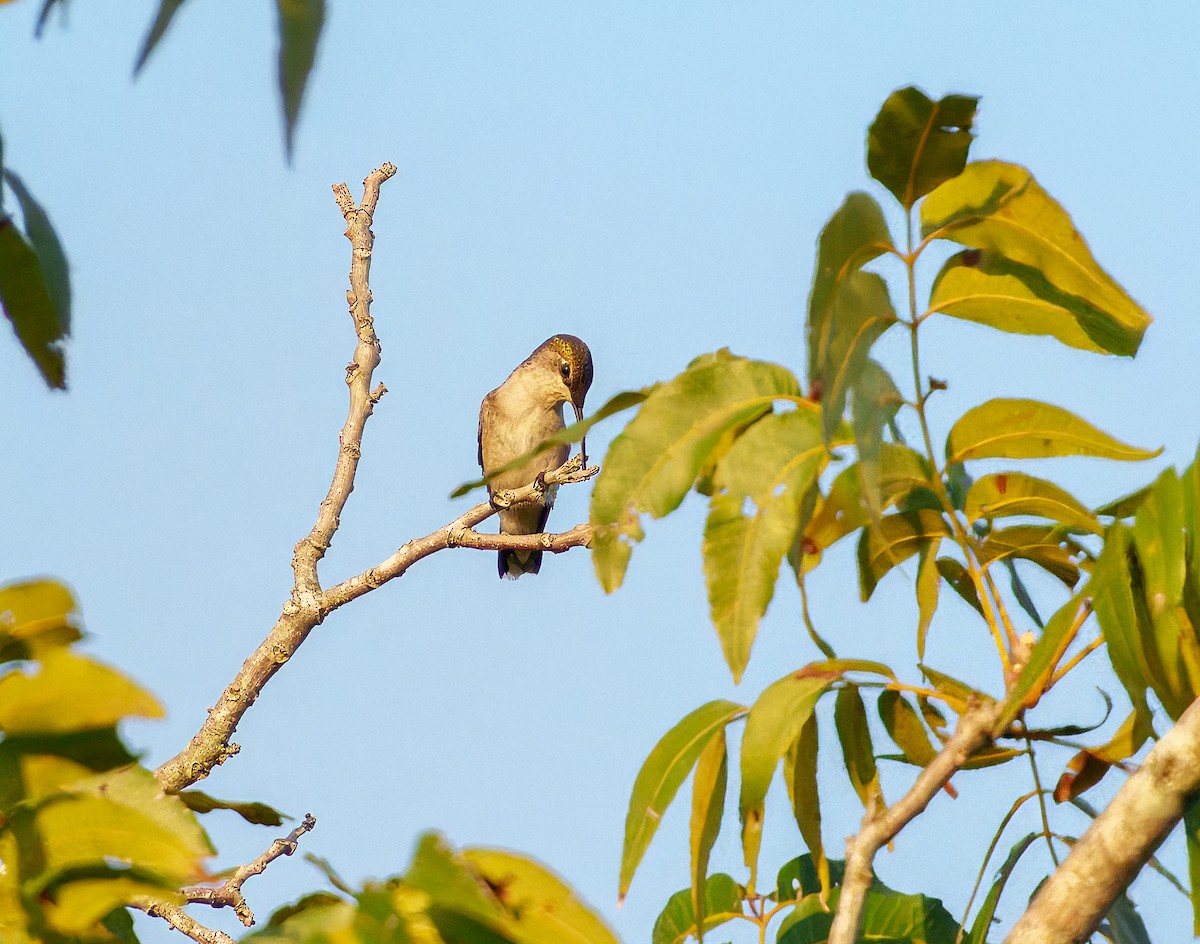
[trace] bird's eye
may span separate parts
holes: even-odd
[[[568,362],[564,361],[561,365],[560,371],[562,376],[564,380],[569,380],[571,371],[570,370],[570,366]]]

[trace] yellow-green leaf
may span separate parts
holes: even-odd
[[[119,672],[88,658],[63,649],[44,651],[33,675],[12,671],[0,678],[0,730],[10,734],[62,733],[107,728],[126,716],[161,717],[164,711],[155,697]]]
[[[650,752],[634,783],[627,815],[618,891],[619,898],[624,898],[635,871],[657,829],[663,814],[706,746],[718,732],[723,732],[726,725],[746,712],[745,707],[726,700],[714,700],[691,712],[665,734]]]
[[[760,621],[772,599],[782,559],[794,542],[801,503],[825,463],[826,454],[819,419],[813,411],[795,410],[764,417],[736,441],[716,470],[713,481],[720,491],[711,499],[702,548],[707,589],[713,622],[735,682],[741,680]]]
[[[889,296],[887,283],[877,274],[859,270],[849,273],[836,290],[817,354],[818,372],[813,380],[814,385],[820,390],[826,440],[832,439],[841,421],[849,392],[867,363],[870,350],[875,342],[897,319]]]
[[[1107,644],[1106,648],[1115,672],[1125,688],[1135,708],[1148,713],[1146,690],[1153,676],[1143,644],[1143,632],[1139,631],[1139,612],[1134,600],[1128,560],[1129,530],[1119,521],[1110,526],[1104,548],[1096,562],[1088,587],[1097,620]]]
[[[1126,461],[1136,461],[1156,457],[1162,450],[1150,451],[1128,445],[1103,432],[1067,410],[1035,400],[997,398],[971,409],[954,424],[946,441],[946,460],[951,463],[986,458],[1037,458],[1082,455]]]
[[[727,785],[728,761],[725,731],[720,728],[711,738],[701,753],[696,765],[693,784],[693,798],[689,832],[689,845],[692,887],[692,902],[697,926],[703,928],[705,909],[705,893],[709,858],[719,832],[723,815]]]
[[[877,705],[879,715],[889,735],[902,752],[906,761],[917,766],[925,766],[936,756],[937,751],[930,742],[929,737],[918,713],[898,691],[886,689],[880,693]]]
[[[504,935],[515,944],[619,944],[619,940],[598,913],[581,900],[563,880],[543,865],[525,856],[505,850],[482,848],[463,848],[460,857],[480,874],[511,916]]]
[[[882,437],[884,427],[893,420],[903,400],[894,382],[885,369],[873,360],[867,359],[853,385],[851,413],[860,476],[862,480],[863,494],[873,515],[878,518],[884,507],[884,492],[882,461],[884,445]]]
[[[824,353],[829,348],[833,299],[842,281],[865,264],[891,248],[891,238],[881,209],[873,197],[863,192],[852,192],[825,225],[818,240],[817,263],[809,299],[806,332],[808,356],[808,378],[815,395],[823,383]]]
[[[1016,263],[994,252],[970,249],[952,256],[945,264],[935,280],[930,299],[930,310],[1016,334],[1050,336],[1070,347],[1091,352],[1131,355],[1136,352],[1143,330],[1131,330],[1080,297],[1057,289],[1036,268]]]
[[[161,879],[161,887],[171,888],[199,880],[205,875],[204,860],[215,852],[194,816],[178,798],[164,793],[151,772],[135,766],[86,778],[63,787],[61,797],[43,800],[34,817],[44,857],[43,875],[36,884],[43,889],[62,876],[68,880],[75,870],[103,865],[105,860],[125,862],[144,880],[149,874]]]
[[[741,792],[739,804],[744,860],[752,875],[756,871],[766,793],[780,760],[796,740],[820,697],[844,670],[833,661],[813,663],[776,681],[765,689],[750,709],[741,745]]]
[[[831,887],[830,866],[824,850],[821,832],[821,814],[817,775],[819,744],[818,724],[815,715],[810,715],[802,728],[798,738],[785,753],[784,777],[796,822],[816,866],[823,896],[827,896]]]
[[[1052,616],[1034,646],[1025,665],[1011,688],[993,732],[996,737],[1000,737],[1021,710],[1034,706],[1042,696],[1054,670],[1081,624],[1081,607],[1085,606],[1083,594],[1076,594]]]
[[[923,660],[927,633],[938,605],[941,575],[937,563],[937,553],[941,540],[935,540],[921,549],[916,582],[916,593],[919,615],[917,634],[917,648],[919,660]]]
[[[864,601],[870,598],[879,580],[895,566],[918,552],[921,548],[950,533],[942,514],[930,509],[919,508],[911,511],[885,515],[878,524],[864,530],[860,541],[858,558],[861,596]]]
[[[965,164],[972,137],[971,131],[978,99],[970,96],[948,95],[935,102],[914,86],[892,92],[869,128],[867,163],[871,175],[880,182],[908,209],[944,181],[961,173]]]
[[[44,648],[68,645],[81,637],[76,617],[78,607],[71,592],[62,584],[55,581],[43,580],[11,584],[0,588],[0,660],[36,658]]]
[[[1026,168],[998,161],[986,161],[968,164],[962,174],[945,182],[925,198],[921,208],[922,234],[934,234],[972,248],[994,251],[1015,263],[1037,270],[1057,292],[1054,297],[1075,296],[1105,316],[1104,330],[1088,332],[1104,349],[1133,354],[1151,318],[1096,261],[1066,211],[1038,185]]]
[[[1069,586],[1074,586],[1079,576],[1079,569],[1074,560],[1074,550],[1065,545],[1062,525],[1018,525],[990,532],[977,550],[978,559],[984,564],[1012,557],[1026,559],[1036,564]]]
[[[1103,530],[1095,516],[1080,502],[1054,483],[1018,472],[1005,472],[985,475],[974,483],[967,494],[964,511],[969,522],[1014,516],[1032,516],[1041,517],[1096,534],[1102,534]]]
[[[593,562],[598,579],[608,593],[621,584],[632,544],[642,538],[639,516],[645,511],[658,519],[675,509],[695,482],[696,476],[727,430],[766,415],[775,401],[787,401],[814,412],[819,408],[800,399],[797,379],[784,367],[760,361],[752,361],[721,351],[699,358],[675,379],[655,387],[622,433],[611,443],[592,494],[590,518],[594,527]]]
[[[870,810],[874,798],[883,798],[875,760],[873,744],[862,698],[857,685],[847,685],[837,691],[835,703],[835,723],[847,774],[854,789],[866,809]]]

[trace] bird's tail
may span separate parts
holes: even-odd
[[[498,573],[501,578],[515,579],[526,573],[535,575],[539,572],[543,554],[542,550],[503,550],[498,552]]]

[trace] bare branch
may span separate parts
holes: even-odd
[[[356,209],[345,183],[334,186],[335,198],[347,222],[345,234],[352,244],[352,260],[349,278],[351,288],[347,295],[350,314],[356,329],[357,343],[353,359],[347,368],[346,379],[350,392],[348,417],[339,437],[340,447],[329,491],[320,506],[316,522],[309,534],[296,545],[293,560],[296,592],[319,591],[317,565],[330,545],[339,523],[339,518],[352,489],[359,459],[364,426],[383,390],[371,391],[372,374],[380,361],[380,343],[374,329],[370,308],[372,297],[368,281],[374,237],[370,227],[382,183],[397,173],[395,165],[386,163],[365,177],[363,201]]]
[[[1186,807],[1200,795],[1200,700],[1193,702],[1172,729],[1158,741],[1139,770],[1130,777],[1044,885],[1006,939],[1006,944],[1037,944],[1084,941],[1096,930],[1116,899],[1131,882],[1183,816]]]
[[[600,470],[584,467],[582,458],[573,459],[526,487],[495,493],[490,503],[481,503],[431,535],[408,542],[382,563],[323,592],[316,570],[338,527],[339,518],[353,488],[365,422],[386,389],[381,383],[371,388],[372,374],[380,359],[380,346],[370,313],[369,267],[374,237],[370,227],[381,184],[397,172],[394,165],[386,163],[365,178],[363,203],[357,209],[345,183],[334,187],[335,198],[347,222],[346,235],[352,243],[349,302],[357,338],[354,357],[347,369],[350,403],[348,416],[339,438],[340,446],[330,487],[310,533],[295,546],[293,561],[294,585],[278,619],[261,644],[242,665],[187,746],[154,772],[164,790],[174,794],[202,779],[240,749],[230,741],[239,723],[273,675],[292,657],[309,634],[330,612],[405,572],[416,561],[447,547],[547,549],[556,552],[590,544],[591,530],[583,524],[562,535],[533,535],[507,538],[478,535],[472,529],[503,506],[540,500],[550,486],[585,481]]]
[[[275,840],[269,848],[251,862],[241,866],[222,884],[216,887],[198,886],[183,888],[181,892],[189,903],[205,904],[215,908],[232,907],[243,925],[248,927],[254,924],[254,915],[241,891],[242,886],[248,878],[263,872],[270,863],[281,856],[290,856],[296,851],[300,837],[315,827],[316,819],[310,813],[305,815],[303,821],[284,838]]]
[[[180,907],[168,904],[144,897],[140,897],[129,903],[130,907],[138,909],[151,916],[163,918],[173,928],[200,944],[238,944],[233,938],[224,932],[206,927],[195,920]]]
[[[858,940],[866,897],[873,878],[872,864],[877,851],[891,841],[913,819],[923,811],[937,794],[962,767],[974,752],[992,741],[992,730],[1003,706],[989,700],[973,704],[960,717],[955,731],[939,753],[922,771],[909,791],[890,808],[869,810],[864,818],[860,832],[846,842],[846,866],[835,917],[828,939],[829,944],[854,944]]]
[[[547,549],[556,553],[580,546],[591,546],[592,532],[590,525],[581,524],[562,534],[504,535],[482,535],[471,529],[494,514],[497,508],[538,500],[549,486],[585,481],[598,473],[599,467],[582,468],[582,459],[577,455],[543,477],[544,484],[535,482],[521,488],[497,493],[492,502],[477,505],[447,525],[423,537],[407,542],[380,564],[323,592],[322,597],[324,604],[330,611],[404,574],[411,565],[435,552],[456,546],[488,550],[509,549]]]

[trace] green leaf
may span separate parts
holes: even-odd
[[[332,893],[323,891],[306,895],[294,902],[276,909],[261,929],[242,938],[243,943],[280,944],[284,942],[294,942],[306,944],[336,940],[335,934],[349,935],[354,922],[355,908],[351,903]]]
[[[175,15],[186,0],[160,0],[158,9],[154,20],[139,52],[134,67],[135,76],[139,74],[149,57],[165,34]]]
[[[649,754],[634,783],[627,816],[618,890],[619,899],[623,899],[629,888],[633,875],[658,827],[661,817],[708,743],[731,722],[746,712],[745,707],[726,700],[713,700],[692,711],[663,736]]]
[[[503,927],[506,923],[507,915],[495,893],[478,872],[453,850],[443,837],[436,833],[428,832],[419,837],[417,848],[405,880],[409,885],[428,894],[435,906],[458,914],[491,928]]]
[[[1021,607],[1039,629],[1044,628],[1045,624],[1024,582],[1017,571],[1014,560],[1010,557],[1004,560],[1004,564],[1010,575],[1010,587],[1016,600]]]
[[[869,128],[867,162],[871,175],[886,187],[906,209],[911,209],[916,202],[946,180],[963,172],[972,138],[971,130],[978,101],[976,97],[949,94],[936,103],[914,86],[892,92]]]
[[[919,894],[902,894],[876,882],[868,892],[863,912],[862,940],[874,942],[910,942],[914,944],[955,944],[959,926],[939,900]]]
[[[874,749],[865,709],[858,685],[848,685],[838,690],[835,702],[835,724],[848,776],[865,809],[871,809],[873,798],[882,799],[882,792],[875,760]]]
[[[976,481],[967,494],[964,511],[969,522],[1024,515],[1041,517],[1095,534],[1103,534],[1103,530],[1095,516],[1080,502],[1054,483],[1018,472],[1006,472],[986,475]]]
[[[995,879],[977,915],[969,936],[966,940],[967,944],[987,944],[987,936],[994,919],[994,915],[1005,886],[1022,855],[1039,836],[1032,832],[1021,839],[1011,847],[1008,855],[998,871]]]
[[[741,747],[741,793],[739,807],[745,863],[753,876],[757,868],[766,793],[780,760],[797,739],[821,696],[843,673],[830,661],[814,663],[773,683],[764,690],[749,711]]]
[[[1135,353],[1151,317],[1097,263],[1066,211],[1039,186],[1027,169],[997,161],[970,163],[959,176],[947,181],[928,196],[921,206],[922,235],[945,238],[976,249],[993,251],[1018,265],[1034,269],[1057,291],[1047,294],[1051,301],[1061,302],[1065,296],[1076,296],[1078,304],[1094,310],[1084,330],[1105,350],[1130,354]],[[1028,279],[1025,284],[1037,294],[1041,283]]]
[[[60,240],[44,209],[31,194],[21,179],[12,170],[5,170],[3,175],[16,196],[23,217],[25,233],[38,258],[45,281],[46,288],[54,307],[58,327],[63,337],[70,333],[71,323],[71,289],[68,263]]]
[[[505,935],[517,944],[618,944],[617,937],[598,914],[583,902],[566,883],[543,865],[525,856],[505,850],[481,848],[463,848],[460,858],[479,874],[509,914]]]
[[[1173,470],[1168,468],[1159,476],[1152,489],[1137,511],[1132,533],[1144,587],[1143,595],[1153,630],[1151,641],[1157,652],[1160,671],[1156,673],[1155,690],[1162,696],[1163,690],[1171,692],[1164,700],[1164,707],[1176,718],[1195,696],[1188,681],[1187,658],[1196,647],[1195,634],[1191,627],[1181,627],[1179,613],[1183,600],[1186,554],[1183,508],[1184,499],[1180,481]]]
[[[590,520],[595,529],[592,556],[596,574],[607,593],[617,588],[623,579],[632,543],[641,539],[640,514],[646,512],[659,519],[675,509],[692,486],[701,467],[729,428],[757,419],[769,412],[777,399],[796,403],[808,411],[817,409],[799,398],[799,386],[793,374],[784,367],[759,361],[752,361],[721,351],[694,361],[682,374],[652,390],[634,418],[611,443],[592,495]]]
[[[293,151],[294,131],[308,78],[314,63],[325,16],[325,0],[276,0],[280,43],[278,58],[278,77],[284,112],[286,150],[290,161]]]
[[[818,373],[815,381],[822,391],[821,401],[826,440],[832,439],[842,419],[848,395],[868,361],[868,355],[875,342],[897,319],[889,296],[887,284],[879,275],[858,270],[849,273],[839,286],[833,298],[830,315],[817,352]]]
[[[735,682],[739,681],[747,664],[760,621],[772,598],[783,558],[794,542],[802,501],[823,467],[826,455],[818,416],[810,410],[794,410],[764,417],[736,441],[718,467],[713,481],[721,491],[711,499],[702,548],[708,596],[713,622]]]
[[[862,479],[863,493],[875,519],[881,514],[884,506],[882,459],[883,445],[882,435],[884,427],[892,422],[903,400],[894,382],[886,370],[873,360],[867,359],[853,384],[851,412],[860,475]],[[896,446],[893,451],[903,454],[905,447]]]
[[[830,867],[824,850],[821,832],[821,814],[817,775],[819,744],[818,724],[815,715],[810,715],[804,724],[797,739],[786,752],[784,762],[784,777],[795,820],[816,866],[823,896],[827,896],[831,886]]]
[[[946,458],[949,463],[986,458],[1036,458],[1081,455],[1125,461],[1139,461],[1157,456],[1161,449],[1152,452],[1125,444],[1064,409],[1034,400],[997,398],[971,409],[954,424],[947,439]]]
[[[1061,526],[1019,525],[991,531],[976,551],[981,564],[1013,557],[1025,559],[1038,565],[1070,587],[1074,586],[1079,576],[1079,569],[1073,560],[1075,552],[1069,545],[1065,546],[1064,534]]]
[[[817,868],[812,856],[806,853],[786,863],[782,866],[777,874],[777,900],[782,903],[819,895],[822,887]],[[828,860],[831,881],[834,886],[840,885],[844,876],[844,860]]]
[[[494,470],[490,474],[462,484],[453,490],[449,497],[453,500],[485,485],[494,478],[526,464],[529,460],[558,445],[581,442],[591,428],[601,421],[615,414],[629,409],[642,403],[648,395],[647,390],[621,392],[610,398],[598,411],[582,420],[570,425],[549,437],[533,449]]]
[[[259,802],[244,802],[220,800],[198,790],[190,789],[181,791],[178,795],[188,808],[197,813],[205,813],[220,809],[233,811],[249,823],[270,826],[281,826],[286,816],[269,805]]]
[[[1147,485],[1129,494],[1102,505],[1095,509],[1095,514],[1099,516],[1125,519],[1133,517],[1141,503],[1149,493],[1152,486]]]
[[[895,566],[915,554],[924,547],[950,533],[947,525],[941,514],[936,511],[921,508],[912,511],[885,515],[877,525],[864,530],[860,540],[858,557],[861,597],[864,602],[870,598],[880,579]]]
[[[906,761],[917,766],[924,767],[936,756],[937,751],[931,743],[920,716],[898,691],[886,689],[880,693],[877,705],[879,715],[889,735],[903,754]]]
[[[1070,347],[1087,351],[1131,356],[1136,354],[1142,331],[1131,331],[1084,299],[1055,288],[1038,269],[1017,263],[994,252],[968,249],[949,258],[935,279],[930,300],[930,310],[1014,334],[1050,336]]]
[[[34,249],[8,218],[0,216],[0,305],[11,322],[19,342],[37,367],[47,385],[56,389],[65,389],[65,355],[62,348],[64,333],[38,256]]]
[[[161,717],[164,711],[155,697],[119,672],[88,658],[63,649],[52,649],[41,653],[37,674],[29,675],[14,671],[0,677],[0,730],[8,734],[50,734],[109,728],[126,716]]]
[[[728,759],[724,729],[719,729],[709,740],[697,761],[693,785],[693,799],[689,833],[689,842],[694,922],[702,928],[705,914],[705,892],[709,858],[719,832],[723,815],[727,785]]]
[[[1074,635],[1072,627],[1078,628],[1081,608],[1087,605],[1082,593],[1074,596],[1052,616],[1030,653],[1028,660],[1010,691],[993,731],[994,737],[1000,737],[1022,709],[1035,705],[1045,691],[1054,670]]]
[[[1152,675],[1138,627],[1138,614],[1132,591],[1132,578],[1128,562],[1129,530],[1118,521],[1109,528],[1105,545],[1095,565],[1087,590],[1093,601],[1093,607],[1106,644],[1106,648],[1115,672],[1126,690],[1134,707],[1148,714],[1146,690]]]
[[[682,944],[688,936],[697,934],[696,921],[692,906],[691,889],[685,889],[672,895],[656,921],[652,935],[652,944]],[[742,913],[742,890],[730,875],[719,873],[709,877],[705,885],[705,916],[701,933],[724,924]]]
[[[829,350],[833,301],[839,287],[848,276],[876,257],[892,248],[891,238],[879,204],[869,194],[853,191],[825,225],[818,240],[817,261],[809,302],[806,335],[808,354],[808,377],[814,399],[819,399],[823,384],[825,360],[824,353]]]
[[[985,698],[983,693],[958,679],[948,674],[935,669],[921,662],[918,667],[935,689],[953,702],[956,711],[960,713],[973,701]]]

